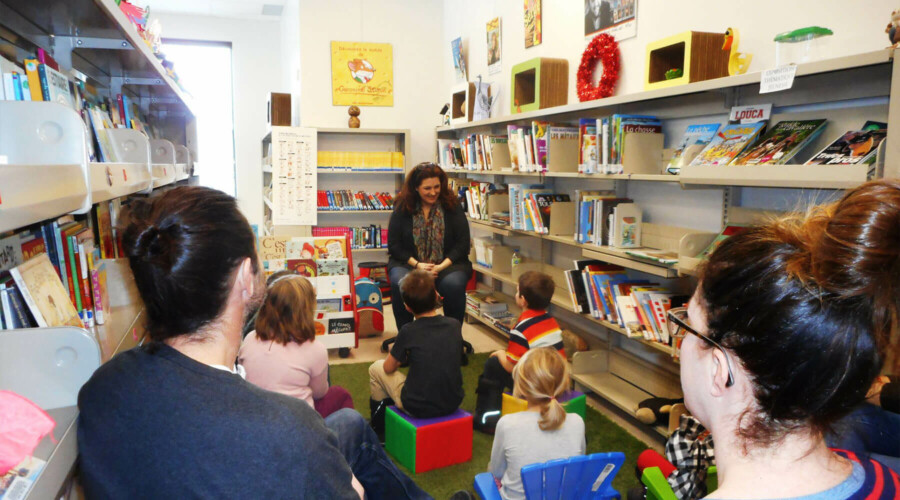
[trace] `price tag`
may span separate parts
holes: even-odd
[[[797,67],[796,65],[785,66],[768,70],[762,72],[760,86],[760,94],[780,91],[789,89],[792,87]]]

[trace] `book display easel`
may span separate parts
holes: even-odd
[[[371,193],[388,193],[394,198],[403,182],[410,153],[410,133],[408,129],[315,128],[317,137],[316,168],[318,191],[328,192],[347,191]],[[317,227],[273,224],[273,208],[271,188],[273,180],[271,134],[267,134],[262,140],[263,170],[263,201],[264,223],[260,230],[260,235],[289,236],[334,236],[348,234],[356,236],[351,242],[351,253],[368,256],[356,258],[357,263],[371,258],[386,259],[387,240],[382,235],[393,207],[380,206],[376,209],[365,209],[363,204],[359,207],[348,207],[352,201],[335,204],[345,205],[340,208],[317,208]]]
[[[192,182],[193,157],[185,145],[196,145],[194,119],[189,100],[113,0],[84,2],[0,0],[0,53],[15,66],[41,52],[55,60],[64,79],[95,88],[98,96],[113,103],[120,94],[141,111],[145,124],[169,140],[153,139],[137,128],[105,128],[104,147],[114,161],[91,161],[92,149],[85,120],[74,107],[47,101],[0,100],[0,238],[39,234],[62,217],[102,232],[97,225],[110,221],[90,222],[91,216],[118,205],[129,196],[150,194],[153,190]],[[76,458],[77,395],[81,386],[101,363],[142,341],[141,316],[143,309],[126,258],[100,258],[93,260],[93,270],[102,270],[105,296],[94,308],[103,307],[103,323],[88,327],[56,326],[0,330],[0,390],[11,390],[35,402],[57,422],[53,432],[39,443],[33,457],[46,463],[23,498],[57,498],[72,474]],[[109,243],[88,238],[86,245],[116,255]],[[4,260],[2,269],[21,266],[23,262]],[[42,252],[24,259],[46,258]]]
[[[619,323],[588,314],[574,302],[564,274],[574,261],[592,261],[621,267],[630,279],[656,283],[676,293],[691,293],[697,271],[703,261],[701,254],[719,238],[721,229],[757,220],[762,210],[790,210],[803,200],[823,200],[840,194],[830,190],[847,189],[874,178],[900,176],[900,138],[888,136],[879,144],[876,162],[868,165],[800,165],[846,130],[858,130],[868,119],[900,127],[900,108],[889,101],[900,89],[900,68],[889,49],[799,65],[791,90],[759,95],[760,72],[703,81],[437,128],[437,158],[458,184],[491,183],[499,196],[512,198],[513,186],[543,188],[546,192],[572,197],[585,190],[601,190],[646,207],[640,227],[643,237],[642,248],[621,248],[582,242],[574,227],[565,227],[564,217],[552,218],[543,232],[519,229],[488,209],[487,220],[469,217],[472,235],[505,259],[513,250],[522,270],[539,269],[553,276],[557,286],[550,312],[572,329],[586,333],[600,349],[574,354],[573,378],[580,389],[591,391],[632,416],[639,402],[649,397],[681,397],[677,351],[672,346],[635,336]],[[731,106],[772,103],[770,126],[784,120],[826,119],[829,127],[787,165],[684,166],[678,176],[666,173],[665,167],[682,132],[695,123],[727,122]],[[550,122],[560,127],[579,125],[579,119],[597,119],[620,113],[660,117],[666,134],[626,134],[641,139],[637,142],[624,140],[625,163],[585,174],[574,164],[523,172],[510,166],[511,153],[497,156],[496,142],[513,141],[510,129],[534,130],[535,124]],[[480,292],[490,292],[506,303],[514,293],[518,272],[502,261],[491,267],[475,263]],[[473,310],[467,316],[505,334],[496,322]],[[641,257],[640,253],[665,254],[678,257],[667,262]],[[480,159],[479,150],[492,152],[493,161]],[[655,429],[664,436],[667,429]]]

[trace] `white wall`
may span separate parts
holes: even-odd
[[[779,33],[802,27],[816,25],[831,28],[835,33],[828,42],[831,55],[835,57],[881,49],[889,44],[883,31],[897,2],[890,0],[868,0],[851,5],[844,0],[736,0],[730,1],[638,0],[637,36],[620,42],[621,60],[620,81],[616,91],[618,95],[642,91],[647,43],[685,31],[723,32],[729,26],[740,30],[740,51],[754,54],[750,72],[774,67],[775,62],[774,36]],[[499,116],[509,114],[510,69],[516,64],[536,57],[565,58],[569,60],[569,104],[578,102],[575,86],[577,69],[586,44],[583,34],[583,0],[543,0],[542,19],[543,43],[535,48],[524,49],[523,2],[507,0],[444,0],[442,44],[440,48],[442,97],[446,102],[455,84],[450,46],[451,40],[462,36],[470,82],[480,73],[488,81],[499,82],[502,86]],[[502,73],[488,76],[485,24],[496,16],[502,17]]]
[[[269,91],[282,91],[281,41],[279,20],[244,20],[162,13],[157,15],[163,27],[163,37],[180,39],[231,42],[233,62],[234,125],[237,197],[240,208],[251,224],[260,224],[262,219],[261,141],[266,132],[266,96]]]
[[[361,107],[361,128],[411,129],[411,157],[406,161],[411,164],[434,159],[434,129],[439,121],[438,113],[443,100],[441,93],[442,59],[437,55],[445,48],[440,34],[443,6],[440,0],[386,0],[375,2],[360,0],[300,0],[300,45],[302,66],[300,92],[301,122],[303,126],[332,127],[347,127],[347,106],[333,106],[331,92],[331,41],[349,41],[390,43],[393,49],[394,107]]]
[[[300,23],[300,0],[286,0],[280,21],[280,34],[281,40],[280,45],[282,61],[282,83],[281,88],[283,92],[288,92],[292,94],[292,125],[297,126],[300,120],[301,72]]]

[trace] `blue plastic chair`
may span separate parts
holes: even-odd
[[[610,453],[598,453],[587,456],[577,456],[565,459],[558,459],[538,464],[533,464],[522,467],[521,474],[527,500],[578,500],[621,499],[620,494],[610,485],[624,462],[625,456],[621,451]],[[484,500],[502,500],[492,473],[487,472],[476,475],[474,482],[475,492]]]

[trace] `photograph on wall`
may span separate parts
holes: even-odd
[[[333,106],[355,105],[360,106],[393,106],[392,44],[382,43],[348,42],[335,41],[331,43],[332,85]]]
[[[527,48],[540,45],[542,41],[541,20],[541,0],[524,0],[524,16],[525,38],[525,47]]]
[[[457,83],[467,82],[466,72],[466,68],[461,38],[459,37],[451,42],[453,62]]]
[[[491,74],[499,73],[501,70],[501,19],[498,17],[487,23],[486,31],[486,35],[488,63],[488,73]]]
[[[637,33],[636,21],[637,5],[637,0],[584,0],[584,33],[586,38],[591,39],[601,33],[609,33],[618,41],[634,37]]]

